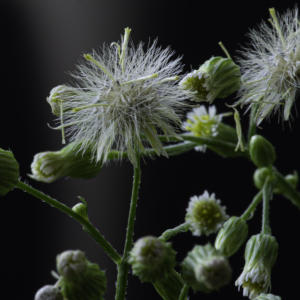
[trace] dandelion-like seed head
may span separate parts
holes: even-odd
[[[176,126],[181,124],[180,118],[182,114],[184,105],[183,101],[188,97],[183,91],[176,86],[176,82],[179,78],[178,73],[182,71],[181,58],[170,61],[170,57],[174,54],[169,48],[163,50],[156,47],[156,41],[145,52],[141,42],[136,48],[129,44],[130,29],[126,28],[120,44],[114,42],[110,47],[104,44],[101,55],[95,51],[90,55],[85,55],[86,62],[77,66],[77,72],[71,74],[78,82],[77,87],[69,87],[66,93],[62,88],[52,93],[56,98],[52,100],[50,96],[48,100],[55,112],[60,108],[64,124],[56,129],[66,129],[71,141],[81,145],[83,150],[93,143],[93,155],[97,161],[101,160],[106,161],[111,147],[121,152],[126,150],[132,164],[137,165],[136,152],[146,152],[144,148],[150,144],[158,155],[167,155],[158,137],[158,130],[167,135],[179,138],[176,132]]]
[[[272,113],[278,111],[282,114],[285,121],[289,119],[291,109],[294,103],[300,87],[300,25],[297,7],[293,11],[289,10],[282,16],[277,16],[274,9],[270,9],[272,20],[269,20],[271,25],[262,22],[258,30],[252,30],[249,35],[251,42],[251,47],[245,48],[241,52],[242,56],[239,60],[243,73],[243,83],[239,92],[241,98],[238,103],[249,105],[256,105],[255,121],[257,125]]]
[[[214,193],[210,196],[206,190],[204,194],[198,197],[197,196],[191,197],[188,208],[187,207],[186,221],[189,225],[190,229],[194,235],[198,236],[203,235],[208,235],[212,233],[216,232],[221,228],[223,224],[228,218],[228,216],[225,212],[226,207],[220,205],[221,201],[215,199],[215,195]]]

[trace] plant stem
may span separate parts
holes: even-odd
[[[291,183],[290,183],[276,170],[274,170],[274,173],[276,177],[276,187],[279,188],[282,193],[295,205],[299,208],[300,208],[300,193],[293,187]]]
[[[84,228],[90,235],[106,253],[116,264],[120,263],[122,258],[120,256],[107,240],[103,237],[95,227],[87,220],[65,205],[35,189],[20,181],[18,181],[16,187],[22,190],[47,203],[65,213],[80,223]]]
[[[134,167],[134,177],[130,207],[128,222],[124,251],[122,261],[118,268],[118,272],[116,292],[116,300],[124,300],[125,298],[128,274],[129,269],[128,258],[129,253],[132,247],[132,241],[136,210],[137,202],[141,176],[140,161],[140,155],[138,151],[136,151],[137,167]]]
[[[248,144],[249,144],[252,137],[253,136],[256,134],[256,125],[254,121],[257,108],[257,106],[253,104],[252,103],[251,110],[250,118],[249,122],[248,139]]]
[[[181,291],[179,298],[179,300],[185,300],[187,296],[189,290],[189,286],[185,284]]]
[[[249,218],[250,214],[254,211],[256,207],[261,200],[263,195],[263,193],[261,190],[254,198],[252,202],[248,207],[245,212],[241,215],[241,218],[245,221]]]
[[[184,223],[172,229],[166,230],[159,238],[159,239],[163,239],[165,241],[169,240],[171,238],[179,233],[183,232],[187,232],[189,228],[188,224]]]
[[[265,234],[270,234],[269,219],[269,202],[272,197],[273,191],[273,183],[274,179],[273,179],[268,176],[266,179],[262,190],[263,194],[263,207],[262,226],[262,233]]]

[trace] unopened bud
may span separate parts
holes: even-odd
[[[49,285],[47,285],[38,290],[35,296],[34,300],[63,300],[63,296],[59,288]]]
[[[251,158],[255,165],[260,168],[273,166],[272,165],[276,159],[276,154],[274,148],[270,142],[268,141],[263,137],[259,135],[255,135],[251,138],[249,146]]]
[[[224,256],[210,244],[203,246],[195,246],[191,252],[189,252],[187,256],[182,263],[182,275],[185,280],[187,285],[191,286],[194,291],[202,291],[208,293],[214,290],[217,290],[221,287],[229,283],[231,277],[232,271],[228,261],[225,256]]]
[[[100,171],[102,167],[102,163],[95,164],[95,163],[91,161],[92,157],[92,153],[91,148],[86,149],[84,153],[79,151],[80,147],[79,146],[75,147],[73,143],[71,143],[59,151],[53,152],[51,151],[39,153],[35,155],[31,167],[32,174],[28,175],[32,178],[39,181],[50,183],[62,177],[69,177],[81,179],[89,179],[97,176]]]
[[[152,236],[145,236],[147,237],[140,238],[135,244],[133,248],[130,253],[130,257],[129,262],[132,266],[133,274],[139,276],[141,281],[146,281],[155,282],[167,278],[173,269],[176,264],[175,259],[176,252],[172,249],[171,244]]]
[[[12,152],[3,150],[0,147],[0,196],[1,196],[5,195],[15,187],[18,181],[19,173],[19,165],[14,156]]]
[[[281,297],[280,296],[276,296],[272,294],[265,294],[263,293],[261,294],[257,297],[254,299],[252,300],[281,300]]]
[[[241,218],[233,216],[229,220],[225,222],[223,228],[219,232],[216,238],[215,243],[215,248],[221,252],[221,253],[227,257],[231,256],[238,251],[238,250],[244,243],[247,237],[248,233],[248,226],[245,221]]]
[[[263,188],[265,181],[268,176],[272,176],[272,171],[270,171],[270,169],[266,167],[264,167],[256,170],[253,176],[254,183],[256,187],[260,190]]]

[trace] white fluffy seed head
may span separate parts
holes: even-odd
[[[272,17],[271,25],[264,22],[262,22],[257,30],[252,30],[249,34],[251,42],[249,47],[240,52],[242,56],[238,61],[242,68],[243,78],[243,83],[239,92],[241,98],[238,103],[249,105],[256,105],[255,121],[258,126],[264,118],[269,116],[273,112],[279,112],[283,117],[285,121],[289,119],[291,109],[299,91],[300,85],[300,25],[297,7],[293,10],[288,10],[283,16],[277,16],[274,9],[269,9]]]
[[[145,147],[151,145],[158,155],[162,154],[168,156],[159,140],[157,130],[167,135],[177,137],[176,130],[181,123],[180,118],[184,112],[184,101],[187,97],[181,89],[177,87],[178,73],[182,71],[179,57],[171,62],[170,58],[174,53],[168,48],[163,50],[156,47],[156,41],[145,51],[141,42],[136,48],[132,45],[128,46],[129,29],[126,29],[121,46],[114,42],[111,46],[103,45],[101,53],[93,51],[91,55],[85,55],[86,61],[79,64],[76,72],[70,73],[78,82],[76,87],[69,87],[69,93],[61,94],[63,116],[67,134],[75,144],[80,144],[83,150],[93,143],[93,155],[96,160],[107,161],[107,156],[111,148],[116,149],[121,153],[126,150],[131,162],[136,165],[135,151],[145,152]]]

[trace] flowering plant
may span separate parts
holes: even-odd
[[[89,214],[89,202],[80,197],[82,202],[71,208],[40,192],[21,180],[17,160],[11,152],[0,149],[0,191],[2,197],[16,187],[40,199],[65,213],[80,223],[86,233],[90,235],[117,266],[116,300],[125,299],[129,269],[141,280],[152,285],[162,299],[187,299],[190,288],[197,292],[212,293],[230,282],[232,273],[228,258],[236,253],[247,241],[248,223],[261,199],[263,204],[262,232],[248,239],[245,251],[245,266],[236,283],[250,299],[277,299],[281,297],[270,294],[272,269],[277,259],[278,245],[269,225],[269,206],[274,194],[281,194],[300,208],[300,195],[296,189],[298,178],[296,174],[283,177],[274,166],[276,155],[273,145],[262,136],[256,134],[256,126],[283,106],[283,119],[289,122],[299,87],[298,69],[300,62],[298,42],[300,38],[298,10],[289,11],[282,17],[277,16],[274,9],[269,9],[272,17],[270,30],[264,22],[261,26],[263,35],[251,32],[254,48],[235,62],[221,43],[227,58],[214,57],[189,74],[182,74],[180,58],[173,59],[171,50],[158,48],[155,42],[146,49],[140,43],[136,49],[130,42],[130,29],[126,28],[120,42],[102,46],[102,51],[83,55],[86,61],[81,62],[73,76],[77,81],[75,86],[60,85],[51,90],[47,102],[60,125],[53,129],[62,130],[63,144],[69,138],[70,143],[57,152],[44,152],[36,155],[32,164],[32,179],[49,183],[66,176],[83,179],[88,179],[95,176],[112,161],[129,160],[135,171],[124,251],[121,256],[106,238],[92,224]],[[203,190],[202,195],[190,197],[185,220],[175,228],[166,230],[158,237],[146,236],[133,243],[133,234],[138,197],[141,179],[141,160],[161,156],[176,156],[194,150],[208,149],[225,158],[243,157],[251,161],[258,168],[254,175],[255,185],[259,190],[243,214],[229,218],[224,207],[211,191]],[[36,293],[35,300],[46,299],[105,299],[106,281],[105,272],[87,259],[84,253],[78,250],[68,250],[57,256],[57,272],[52,273],[58,282],[42,288]],[[178,265],[176,261],[175,251],[168,240],[179,234],[189,231],[196,236],[218,233],[214,244],[196,245]],[[219,98],[225,98],[237,91],[240,98],[226,113],[217,114],[216,106],[204,106],[201,102],[212,102]],[[250,124],[247,139],[243,135],[238,108],[240,104],[250,104]],[[235,127],[226,124],[223,117],[233,117],[235,122]],[[222,203],[231,204],[222,199]]]

